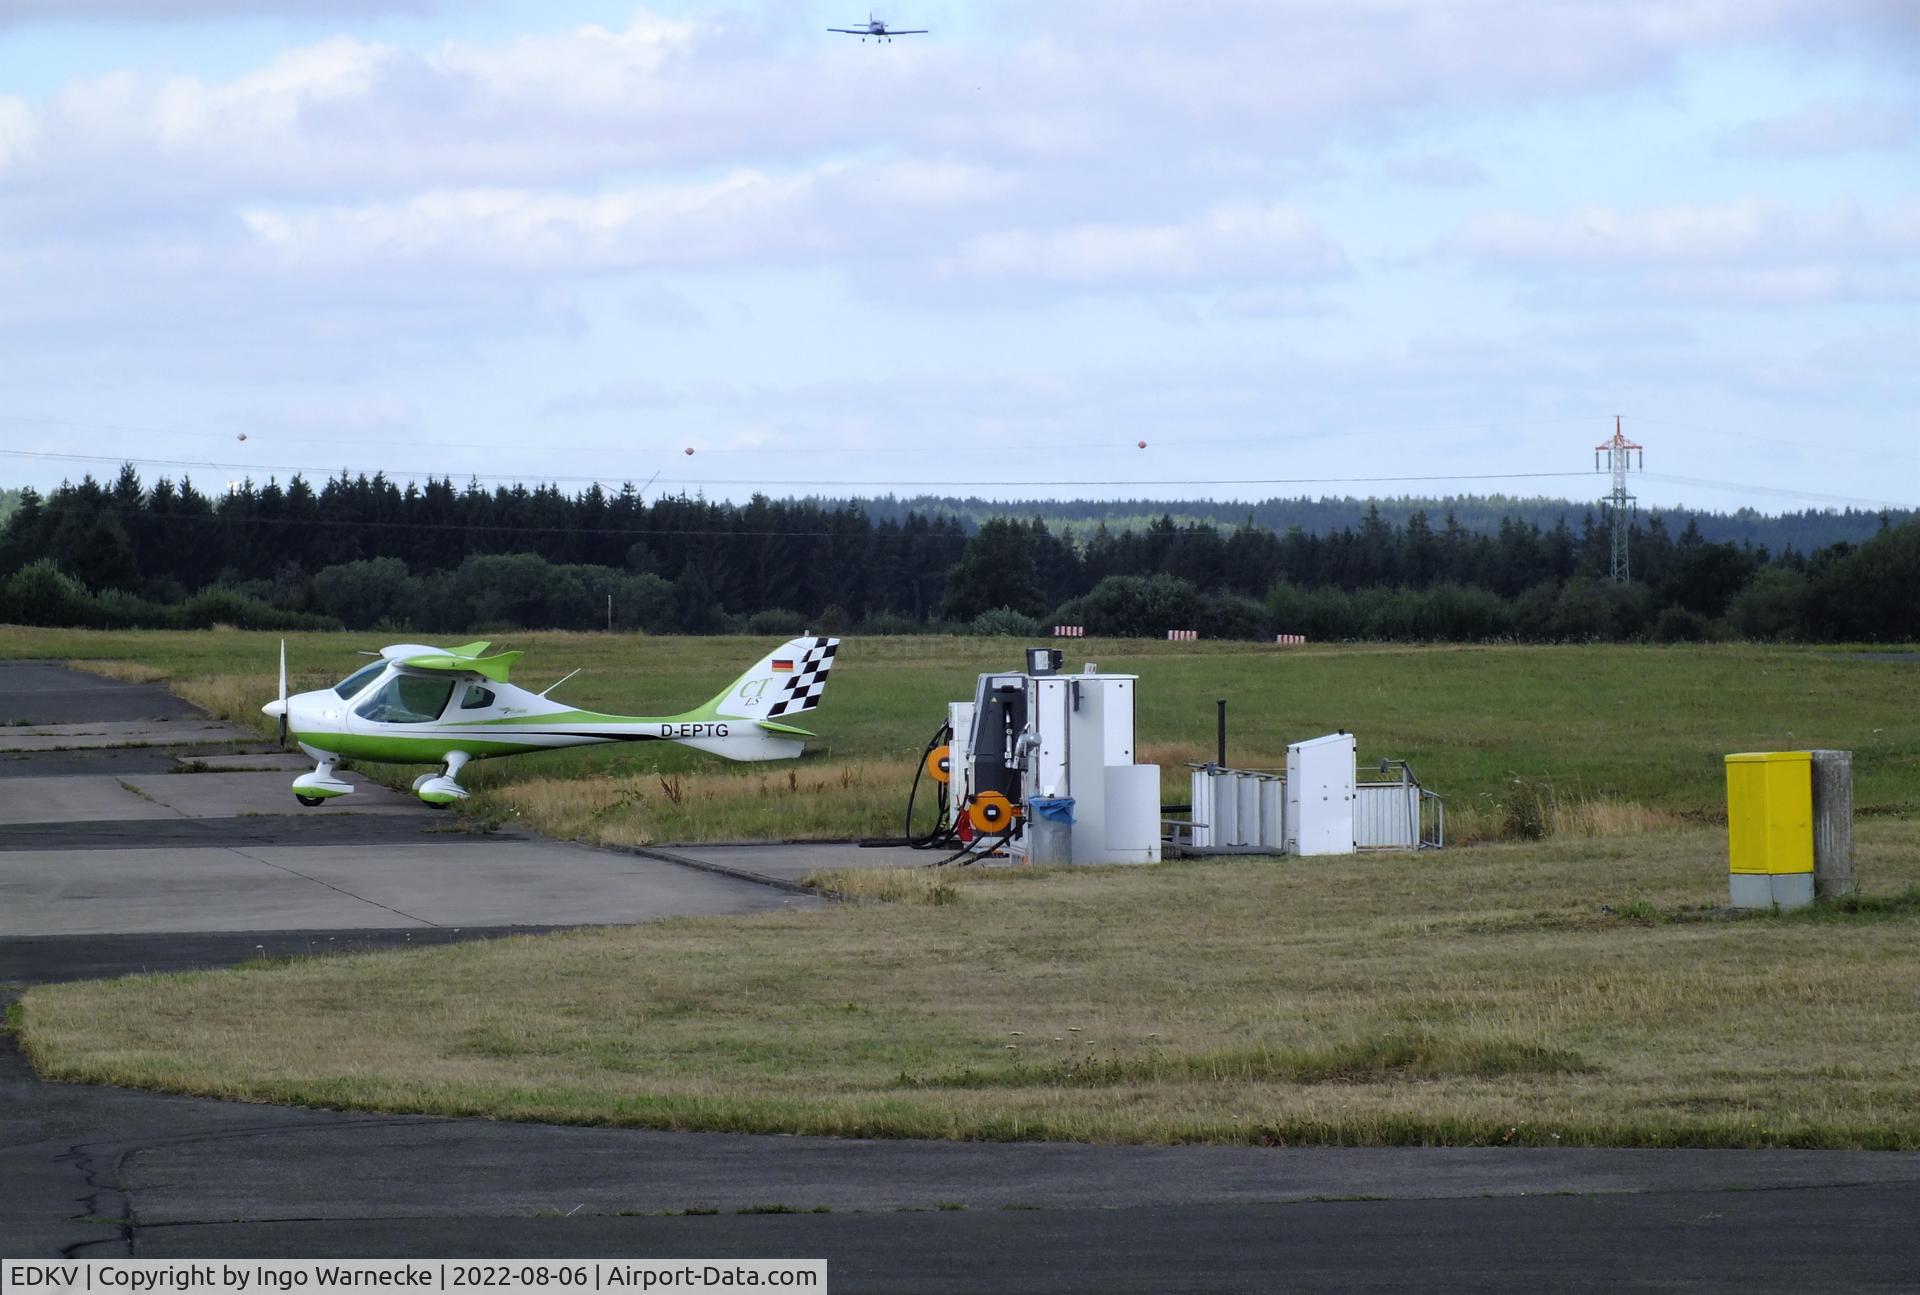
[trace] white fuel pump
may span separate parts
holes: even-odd
[[[945,763],[951,778],[947,825],[959,838],[1004,844],[1012,853],[1037,863],[1146,863],[1161,859],[1159,767],[1135,763],[1137,675],[1101,674],[1091,662],[1079,674],[1060,674],[1061,653],[1051,648],[1029,649],[1025,671],[979,675],[973,700],[949,705],[950,743]]]

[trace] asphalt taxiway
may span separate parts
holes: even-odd
[[[0,938],[70,935],[552,926],[637,922],[670,915],[738,913],[820,902],[814,898],[659,859],[550,841],[523,831],[465,831],[462,819],[349,773],[355,792],[319,807],[301,808],[287,790],[292,777],[312,762],[206,718],[154,686],[120,684],[40,662],[0,664]]]
[[[939,1143],[688,1134],[370,1115],[246,1105],[43,1081],[0,1039],[0,1253],[9,1256],[827,1256],[836,1291],[1671,1290],[1911,1289],[1920,1261],[1920,1156],[1842,1152],[1162,1147]],[[0,994],[37,982],[239,963],[257,957],[391,947],[687,912],[750,912],[816,900],[750,878],[819,864],[822,853],[698,851],[697,867],[507,835],[448,837],[449,818],[377,794],[316,813],[294,808],[274,753],[195,714],[164,693],[37,664],[0,665],[1,721],[0,786]],[[285,807],[259,800],[271,778]]]

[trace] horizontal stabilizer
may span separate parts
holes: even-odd
[[[759,720],[756,725],[761,729],[774,734],[806,738],[818,736],[805,729],[769,720]]]

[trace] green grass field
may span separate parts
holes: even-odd
[[[256,1100],[655,1127],[939,1137],[1182,1141],[1920,1147],[1920,954],[1920,665],[1833,652],[1767,648],[1307,648],[1087,641],[1073,655],[1142,674],[1141,751],[1169,768],[1168,799],[1184,798],[1182,761],[1211,751],[1214,697],[1232,700],[1234,762],[1275,766],[1288,741],[1344,726],[1360,735],[1362,758],[1409,757],[1480,840],[1498,837],[1516,779],[1548,787],[1547,839],[1403,856],[1170,863],[1152,868],[832,875],[822,883],[865,901],[746,919],[713,919],[210,973],[31,989],[15,1023],[31,1059],[49,1076]],[[853,639],[816,717],[822,748],[792,766],[730,766],[672,749],[623,746],[476,765],[472,811],[605,841],[889,831],[924,739],[979,670],[1012,666],[1019,644],[971,639]],[[1855,751],[1861,902],[1788,917],[1728,918],[1721,755],[1737,749],[1838,746]],[[277,637],[236,633],[104,635],[3,630],[0,655],[68,658],[129,677],[159,678],[218,713],[264,728]],[[584,664],[567,698],[611,710],[676,710],[713,694],[764,642],[533,634],[523,678],[540,684]],[[345,674],[359,639],[314,635],[289,641],[302,687]]]
[[[1446,795],[1454,822],[1469,834],[1494,834],[1515,778],[1546,784],[1562,803],[1627,803],[1681,816],[1716,816],[1724,805],[1722,754],[1738,750],[1833,747],[1855,751],[1856,801],[1865,814],[1920,809],[1920,665],[1825,650],[1746,646],[1440,647],[1269,647],[1253,644],[1083,640],[1067,645],[1070,661],[1143,674],[1138,721],[1142,758],[1163,765],[1165,799],[1186,800],[1185,761],[1212,758],[1215,698],[1230,700],[1230,762],[1258,768],[1282,765],[1287,742],[1341,728],[1357,733],[1363,764],[1387,757],[1411,759],[1422,781]],[[518,817],[556,835],[620,842],[895,834],[917,757],[951,700],[970,697],[975,674],[1018,666],[1018,641],[969,638],[852,638],[845,642],[822,707],[805,724],[822,736],[798,765],[742,766],[663,744],[622,744],[475,764],[463,778],[477,793],[467,812],[494,818]],[[673,713],[712,696],[769,645],[764,639],[503,633],[499,642],[528,650],[516,677],[539,688],[580,665],[584,669],[555,695],[580,706],[622,713]],[[0,629],[0,655],[82,660],[163,680],[221,716],[269,731],[257,707],[274,694],[278,635],[263,633],[86,632]],[[367,635],[293,635],[287,640],[295,688],[318,687],[351,671]],[[679,777],[670,796],[659,774]]]
[[[237,970],[34,988],[22,1000],[26,1052],[46,1075],[259,1101],[663,1128],[982,1139],[1459,1144],[1920,1147],[1920,956],[1920,824],[1881,818],[1862,825],[1858,866],[1869,894],[1857,911],[1730,920],[1711,911],[1726,895],[1723,833],[1695,826],[1631,838],[1486,846],[1438,855],[1184,862],[1137,868],[859,875],[834,879],[859,893],[885,886],[900,902],[848,904],[741,919],[706,919]]]

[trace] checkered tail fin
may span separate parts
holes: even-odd
[[[794,717],[818,707],[840,642],[823,636],[790,639],[753,666],[708,705],[713,716],[759,720],[791,724]]]

